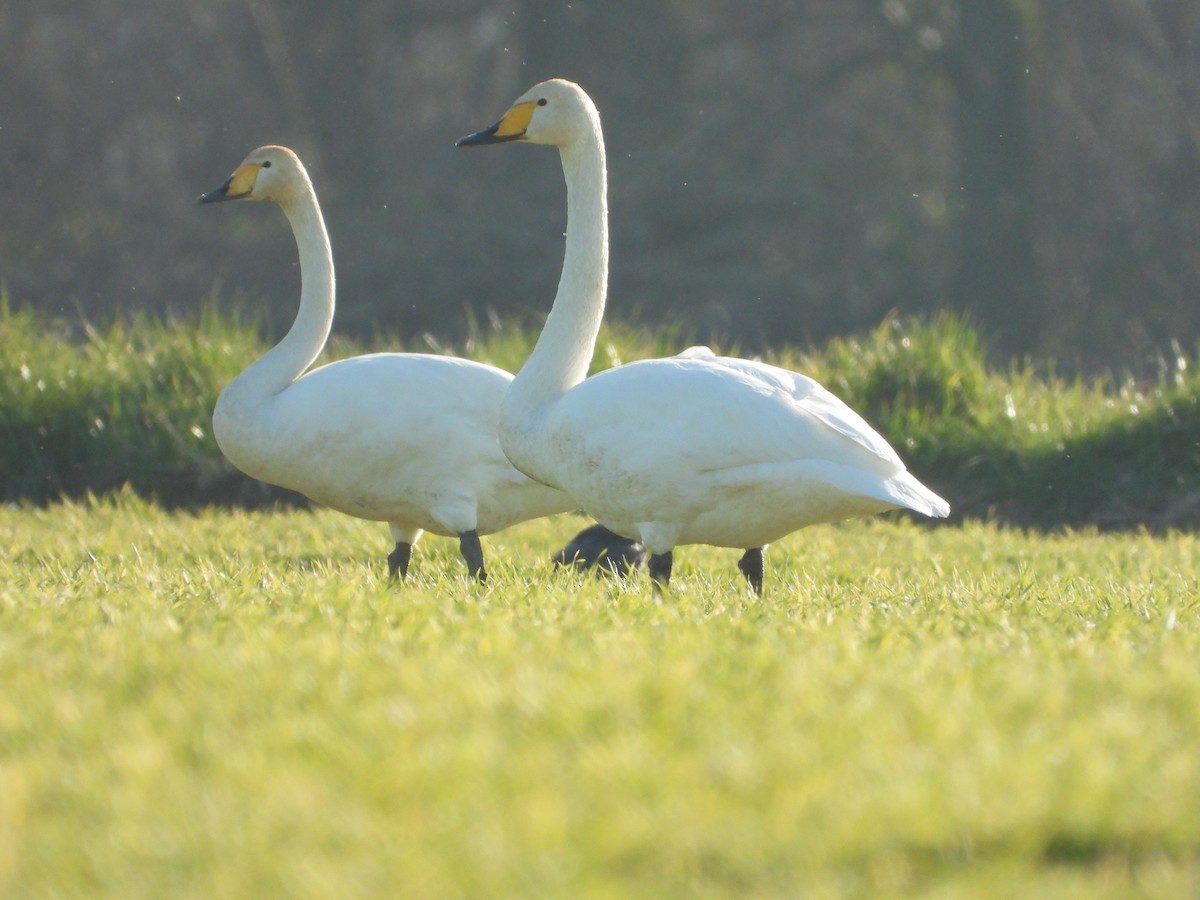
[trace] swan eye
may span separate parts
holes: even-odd
[[[544,98],[542,98],[537,101],[537,105],[540,106],[546,106],[548,101]]]
[[[262,168],[270,168],[271,166],[271,161],[269,160],[265,160],[261,165]]]

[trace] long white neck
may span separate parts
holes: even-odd
[[[292,384],[312,363],[321,352],[330,333],[335,306],[335,285],[331,246],[315,194],[307,181],[303,189],[279,204],[292,227],[298,250],[301,276],[301,295],[299,308],[295,321],[283,339],[236,378],[227,390],[237,390],[243,402],[263,404]]]
[[[603,317],[608,278],[608,236],[605,150],[598,116],[592,116],[593,130],[559,149],[567,188],[567,223],[564,261],[555,301],[533,351],[506,393],[501,415],[501,444],[517,466],[540,480],[545,474],[537,463],[536,440],[531,433],[544,413],[562,396],[586,377]]]

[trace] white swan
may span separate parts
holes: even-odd
[[[822,386],[806,376],[750,360],[722,358],[699,346],[674,357],[634,362],[585,378],[607,297],[608,246],[605,153],[598,111],[580,86],[557,78],[536,86],[520,97],[494,126],[459,139],[459,146],[521,141],[558,146],[566,181],[568,216],[564,261],[557,296],[536,347],[508,390],[501,412],[499,441],[514,466],[539,481],[567,491],[599,522],[621,535],[638,538],[652,555],[648,569],[657,583],[668,583],[674,546],[695,543],[746,549],[739,565],[757,595],[762,591],[762,547],[802,527],[903,507],[932,516],[946,517],[950,505],[910,475],[893,449],[862,418]]]
[[[274,200],[292,225],[300,257],[302,294],[296,321],[282,341],[235,378],[220,395],[213,414],[214,435],[223,453],[242,471],[258,479],[298,491],[319,503],[359,518],[388,522],[396,546],[388,558],[390,576],[406,576],[412,547],[424,531],[457,538],[470,573],[481,581],[487,579],[479,537],[529,519],[578,507],[565,493],[536,483],[510,466],[497,440],[497,410],[513,376],[495,367],[452,357],[417,354],[380,353],[339,360],[304,374],[326,344],[334,313],[334,277],[331,248],[314,190],[300,159],[286,147],[266,146],[253,151],[222,186],[200,197],[202,203],[230,200]]]

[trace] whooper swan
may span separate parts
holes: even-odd
[[[658,584],[669,583],[673,547],[695,543],[746,550],[739,564],[756,595],[762,592],[764,546],[804,526],[905,507],[937,518],[947,516],[950,505],[910,475],[894,450],[861,417],[810,377],[750,360],[717,357],[705,347],[694,347],[675,357],[634,362],[585,378],[603,314],[607,290],[608,244],[605,153],[598,111],[586,93],[574,83],[556,79],[537,85],[517,100],[494,126],[458,140],[460,146],[518,141],[549,144],[559,148],[567,189],[568,218],[564,261],[556,298],[535,349],[507,392],[500,414],[500,443],[514,466],[542,483],[566,490],[591,516],[620,535],[639,539],[651,555],[648,571]]]
[[[213,415],[214,435],[222,451],[235,466],[257,479],[298,491],[319,503],[358,518],[387,522],[396,544],[388,559],[390,577],[406,575],[413,545],[424,531],[457,538],[470,573],[481,581],[487,579],[479,537],[528,519],[577,508],[564,492],[538,484],[511,467],[497,441],[497,411],[513,376],[494,367],[458,358],[419,354],[379,353],[340,360],[305,373],[324,347],[334,315],[334,277],[331,248],[315,193],[302,163],[292,151],[275,145],[254,150],[220,187],[200,197],[202,203],[232,200],[272,200],[282,209],[292,227],[300,258],[301,298],[296,320],[281,342],[236,377],[220,394]]]

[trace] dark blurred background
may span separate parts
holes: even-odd
[[[195,197],[223,180],[248,150],[262,143],[284,143],[299,151],[314,178],[334,244],[339,290],[338,330],[354,336],[429,332],[451,342],[492,313],[537,325],[550,304],[561,263],[564,195],[557,157],[549,148],[453,149],[455,138],[492,123],[518,93],[554,74],[581,82],[600,107],[608,145],[613,257],[609,315],[751,350],[873,327],[891,310],[919,314],[945,308],[966,312],[998,357],[1029,354],[1088,369],[1141,366],[1176,338],[1190,348],[1200,335],[1200,3],[1177,0],[795,0],[666,2],[510,0],[206,0],[201,4],[134,0],[11,0],[0,7],[0,281],[15,304],[98,320],[132,309],[187,313],[216,295],[225,305],[258,310],[277,334],[293,315],[298,282],[292,239],[278,211],[197,207]]]

